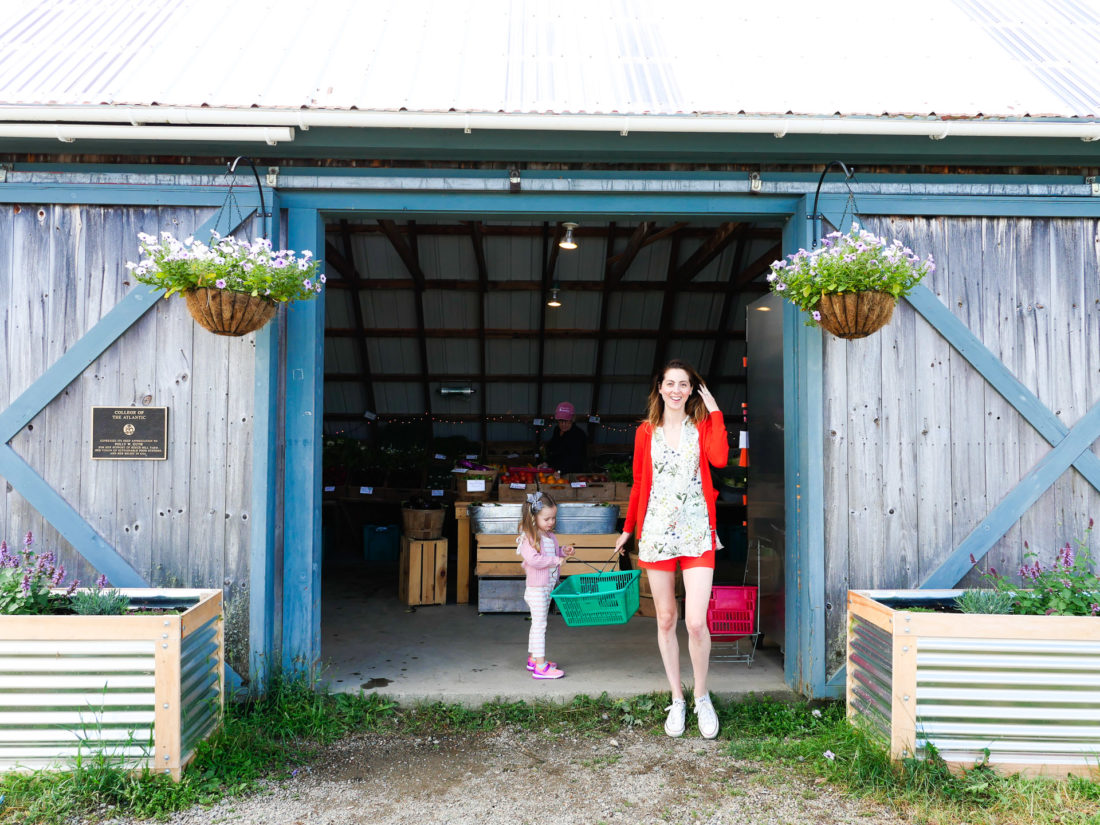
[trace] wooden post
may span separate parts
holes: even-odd
[[[470,571],[470,551],[471,537],[467,502],[455,502],[455,514],[457,526],[457,561],[456,582],[456,603],[465,604],[469,602]]]
[[[916,638],[909,632],[912,615],[904,612],[896,613],[893,632],[892,671],[892,710],[890,751],[893,759],[900,759],[915,755],[916,677]]]
[[[164,629],[155,646],[155,696],[154,771],[169,773],[176,782],[181,778],[181,689],[180,656],[182,640],[182,625],[180,616],[164,616]]]

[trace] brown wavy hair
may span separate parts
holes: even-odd
[[[707,417],[707,411],[704,403],[698,393],[698,389],[704,382],[701,376],[690,364],[678,359],[669,360],[652,381],[648,399],[645,420],[654,427],[659,426],[662,422],[665,405],[659,391],[660,386],[668,371],[674,369],[681,369],[688,374],[691,385],[691,393],[685,405],[685,412],[696,426]]]
[[[529,500],[523,503],[520,525],[520,533],[526,536],[537,551],[541,552],[541,547],[538,535],[538,529],[536,523],[536,516],[544,509],[548,508],[557,509],[557,504],[549,494],[541,493],[536,503],[532,504]]]

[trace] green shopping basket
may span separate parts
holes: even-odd
[[[564,579],[551,594],[566,624],[573,627],[619,624],[625,623],[637,612],[639,605],[639,570],[572,575]]]

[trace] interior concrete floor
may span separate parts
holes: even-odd
[[[553,612],[547,630],[547,653],[567,674],[560,680],[534,680],[525,668],[529,623],[526,613],[478,613],[475,589],[471,604],[408,608],[396,598],[396,573],[371,573],[359,566],[325,571],[322,607],[322,677],[332,690],[353,692],[361,690],[387,695],[404,704],[437,701],[475,706],[498,699],[509,701],[546,699],[565,702],[578,695],[623,697],[668,690],[668,686],[657,648],[655,619],[636,616],[624,625],[570,628]],[[758,647],[752,664],[718,660],[733,648],[727,644],[713,648],[709,680],[711,692],[728,699],[753,694],[792,699],[794,694],[783,681],[782,656],[776,647]],[[689,690],[692,679],[685,627],[680,623],[681,674]]]

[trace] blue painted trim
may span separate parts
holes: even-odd
[[[328,212],[380,212],[406,218],[412,213],[439,215],[459,215],[474,212],[484,217],[503,216],[515,219],[525,216],[540,217],[616,216],[636,218],[659,214],[713,218],[717,214],[732,220],[774,215],[783,219],[797,208],[802,196],[768,196],[744,194],[551,192],[504,192],[350,191],[312,190],[281,192],[281,203],[285,208],[322,209]]]
[[[107,576],[112,585],[119,587],[143,587],[148,585],[144,578],[107,543],[59,493],[54,489],[8,444],[1,444],[0,449],[0,474],[37,510],[45,516],[50,524],[100,573]]]
[[[1070,467],[1076,457],[1088,450],[1100,435],[1100,404],[1097,404],[1077,422],[1066,437],[1036,464],[973,531],[960,543],[946,560],[922,582],[921,587],[929,589],[952,588],[971,569],[970,554],[980,559],[1014,522]]]
[[[14,183],[0,185],[0,203],[88,205],[105,206],[117,205],[154,206],[220,207],[225,201],[227,186],[160,185],[82,184],[48,183]],[[235,187],[242,212],[246,215],[258,208],[259,199],[252,189],[239,182]],[[176,174],[185,174],[181,168]]]
[[[255,334],[253,449],[249,578],[249,650],[250,690],[255,693],[262,693],[274,668],[281,663],[276,627],[276,597],[275,532],[278,519],[278,459],[277,438],[279,410],[279,316]],[[277,249],[280,245],[277,221],[270,238]],[[278,197],[270,209],[273,215],[279,215]]]
[[[316,675],[320,660],[321,538],[321,466],[323,387],[324,294],[313,300],[287,305],[285,449],[283,604],[283,671],[288,674]],[[319,211],[308,209],[288,209],[288,244],[291,248],[316,250],[319,257],[324,249],[324,224]]]
[[[784,445],[786,552],[784,568],[786,657],[784,665],[787,682],[811,697],[824,696],[826,688],[825,660],[824,501],[823,364],[823,352],[820,328],[806,326],[803,314],[794,304],[785,301],[783,310],[784,338]],[[783,230],[784,250],[808,248],[812,241],[811,198],[806,196]]]
[[[912,194],[856,194],[856,204],[861,215],[1004,217],[1100,217],[1100,197],[1068,197],[1043,195],[1029,196],[997,196],[954,194],[934,195]],[[842,211],[847,195],[821,194],[818,211],[830,210],[834,212]]]
[[[1069,428],[1023,384],[1010,371],[961,320],[956,317],[927,287],[921,284],[905,298],[978,372],[1032,426],[1053,446],[1058,444],[1069,433]],[[1088,450],[1072,463],[1096,490],[1100,490],[1100,458]]]

